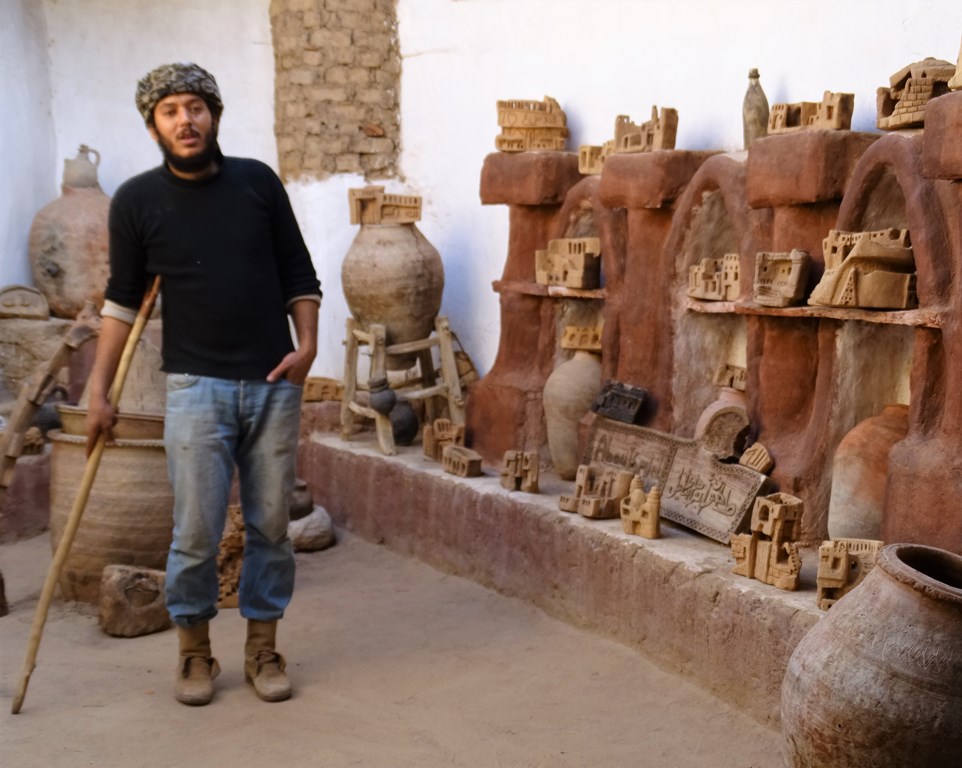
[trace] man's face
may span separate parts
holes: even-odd
[[[212,167],[217,150],[217,124],[203,98],[194,93],[171,94],[160,100],[154,109],[154,124],[148,127],[150,134],[158,143],[166,161],[173,172],[194,175],[207,171]]]

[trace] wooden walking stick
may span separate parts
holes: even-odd
[[[80,487],[70,512],[46,578],[31,629],[20,681],[12,706],[12,714],[18,714],[22,706],[31,674],[34,669],[37,653],[52,597],[81,520],[99,465],[106,443],[106,433],[101,433],[87,460]],[[146,295],[134,323],[128,335],[108,397],[110,403],[114,408],[118,404],[126,376],[137,344],[153,308],[160,286],[160,277],[156,276]]]

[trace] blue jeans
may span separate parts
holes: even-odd
[[[167,401],[164,436],[168,467],[175,498],[173,538],[167,564],[166,589],[167,608],[175,625],[188,626],[207,621],[216,615],[219,589],[216,559],[225,524],[235,464],[238,470],[240,497],[246,535],[239,589],[239,608],[243,618],[270,621],[281,618],[292,596],[295,568],[291,541],[287,534],[290,498],[294,484],[302,388],[285,381],[229,380],[185,374],[167,375]]]

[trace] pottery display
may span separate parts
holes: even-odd
[[[81,144],[77,158],[65,160],[61,197],[51,202],[37,213],[30,229],[28,250],[34,284],[45,297],[54,316],[64,318],[75,318],[88,300],[101,305],[109,272],[107,223],[110,199],[101,189],[97,181],[97,167],[101,156],[95,151]]]
[[[64,599],[97,603],[102,572],[106,565],[119,564],[155,569],[164,569],[172,537],[173,496],[168,477],[163,440],[118,440],[108,443],[72,546],[58,582]],[[52,550],[55,551],[62,536],[86,466],[85,437],[55,430],[47,434],[52,443],[50,466],[50,525]]]
[[[343,290],[349,309],[362,328],[369,328],[371,324],[385,325],[388,345],[429,338],[434,329],[435,318],[440,308],[444,281],[444,273],[440,254],[413,223],[393,224],[362,224],[342,263],[341,277]],[[387,356],[386,365],[389,370],[404,370],[414,366],[417,357],[412,355]]]
[[[770,112],[767,98],[759,82],[759,70],[753,67],[748,73],[749,83],[743,102],[742,112],[743,120],[743,132],[744,148],[748,149],[752,142],[767,135]]]
[[[932,547],[913,544],[892,544],[882,549],[876,566],[859,586],[839,600],[803,638],[789,660],[782,687],[781,710],[786,766],[815,768],[939,768],[962,764],[962,556]]]
[[[580,461],[578,453],[578,425],[580,420],[590,408],[602,385],[602,369],[599,356],[583,350],[576,350],[571,358],[554,369],[545,382],[543,400],[549,451],[554,469],[563,480],[574,480]]]
[[[886,406],[881,414],[863,420],[844,436],[835,453],[832,468],[832,485],[828,517],[828,531],[831,538],[880,539],[888,471],[888,458],[892,445],[906,437],[908,429],[908,406],[896,404]]]

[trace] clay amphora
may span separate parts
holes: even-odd
[[[107,445],[72,546],[61,573],[59,584],[65,599],[94,603],[98,602],[100,581],[104,567],[113,563],[153,569],[164,569],[172,536],[173,497],[168,478],[165,452],[162,440],[118,440]],[[50,466],[50,520],[51,542],[54,552],[60,541],[86,467],[85,436],[65,434],[57,429],[48,433],[52,443]]]
[[[752,142],[767,135],[769,116],[769,104],[759,81],[759,71],[754,68],[749,71],[749,85],[743,101],[743,130],[744,148],[748,149]]]
[[[908,429],[908,405],[890,405],[885,407],[882,413],[864,420],[845,435],[835,452],[832,470],[832,485],[828,517],[828,531],[831,538],[850,538],[881,539],[882,516],[887,482],[888,458],[892,445],[906,437]]]
[[[786,765],[795,767],[846,768],[939,768],[962,765],[962,556],[918,544],[892,544],[882,549],[876,566],[859,586],[841,598],[803,638],[789,660],[782,687],[781,714]]]
[[[554,469],[562,479],[571,480],[575,478],[580,461],[578,453],[578,425],[580,420],[590,408],[602,385],[602,370],[599,356],[584,350],[576,350],[571,358],[554,369],[546,381],[543,393],[543,402],[546,424],[548,447]]]
[[[443,265],[439,254],[413,223],[401,224],[362,224],[342,263],[341,277],[344,294],[353,316],[365,330],[372,324],[385,325],[388,345],[428,338],[434,329],[435,318],[440,308],[444,282]],[[415,365],[416,357],[412,355],[388,356],[386,363],[389,370],[405,370]]]
[[[108,235],[107,224],[110,199],[101,189],[97,181],[98,153],[82,145],[77,158],[65,161],[61,196],[40,210],[32,223],[28,244],[28,250],[35,287],[45,296],[54,317],[75,318],[88,299],[101,306],[109,268],[107,253]],[[97,161],[90,160],[92,154]]]

